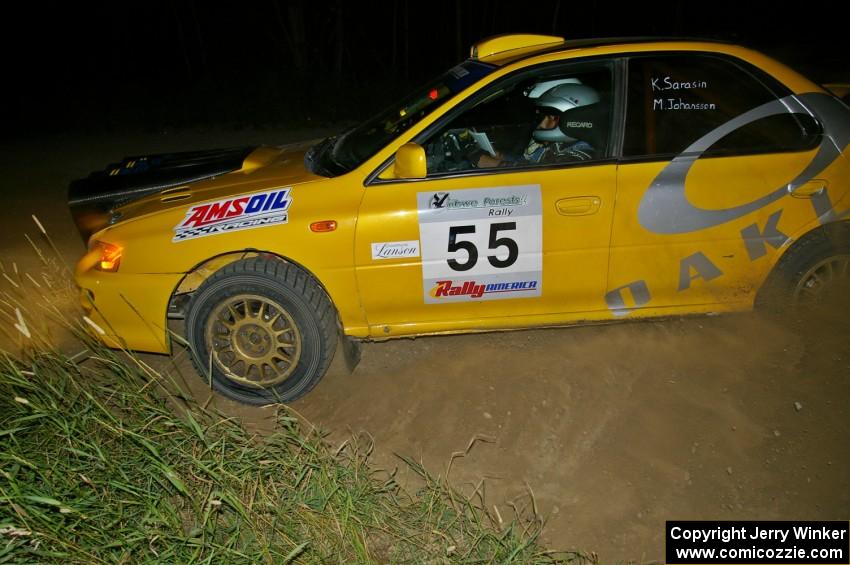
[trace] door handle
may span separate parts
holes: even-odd
[[[556,202],[556,208],[559,214],[567,216],[582,216],[594,214],[601,208],[601,198],[597,196],[582,196],[580,197],[573,197],[561,199]]]
[[[826,189],[828,184],[826,180],[820,179],[813,179],[796,187],[788,186],[788,191],[792,197],[801,198],[811,198],[822,194]]]

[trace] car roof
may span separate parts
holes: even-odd
[[[534,60],[541,62],[558,58],[562,54],[568,57],[588,55],[620,55],[643,52],[663,51],[668,52],[679,51],[710,52],[740,59],[762,70],[794,92],[823,91],[821,87],[787,66],[764,54],[734,42],[714,38],[678,37],[655,37],[649,36],[592,38],[568,40],[558,36],[523,34],[508,34],[484,39],[472,46],[470,58],[496,67],[509,68],[515,63]]]
[[[574,50],[614,46],[626,49],[630,46],[651,43],[665,44],[669,47],[685,44],[698,45],[735,45],[728,41],[711,38],[642,36],[634,37],[610,37],[567,40],[557,36],[522,34],[509,34],[484,39],[471,47],[471,58],[498,66],[502,66],[530,57]]]

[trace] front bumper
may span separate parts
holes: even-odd
[[[184,275],[180,273],[166,274],[110,273],[98,271],[94,267],[97,257],[89,252],[76,266],[75,278],[80,290],[81,303],[86,314],[105,334],[93,330],[92,334],[109,347],[156,353],[171,353],[171,344],[166,325],[167,307],[171,294]]]

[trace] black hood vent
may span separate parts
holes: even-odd
[[[215,177],[241,169],[244,159],[256,148],[252,147],[234,148],[132,157],[127,157],[120,162],[111,164],[103,170],[92,173],[87,178],[72,181],[69,187],[68,200],[72,216],[85,242],[91,234],[108,225],[113,210],[131,201],[175,187]]]

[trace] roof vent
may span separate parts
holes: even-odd
[[[555,36],[528,34],[510,34],[491,37],[482,40],[472,46],[470,55],[472,59],[485,60],[513,51],[521,50],[530,51],[563,43],[565,41],[563,37]]]

